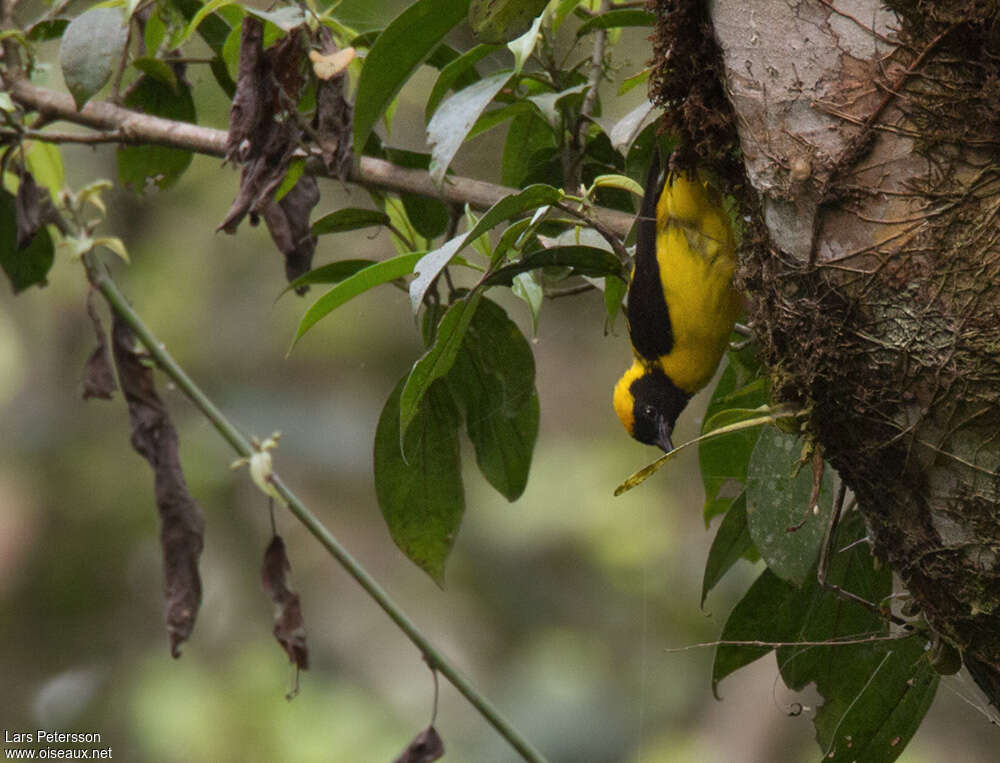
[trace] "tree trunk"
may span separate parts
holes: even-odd
[[[995,2],[891,2],[892,10],[873,0],[717,0],[710,8],[728,99],[734,110],[746,174],[756,193],[765,231],[748,249],[742,274],[755,329],[774,374],[776,397],[811,406],[809,426],[828,458],[857,497],[876,552],[896,570],[933,628],[963,652],[966,664],[994,704],[1000,704],[1000,248],[1000,13]]]

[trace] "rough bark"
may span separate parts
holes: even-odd
[[[859,501],[876,552],[893,566],[937,633],[957,647],[994,704],[1000,703],[1000,232],[1000,14],[995,3],[892,2],[890,9],[873,0],[716,0],[710,10],[745,168],[763,224],[746,250],[743,274],[754,326],[773,370],[777,396],[811,406],[810,429]]]

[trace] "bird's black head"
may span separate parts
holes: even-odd
[[[668,452],[674,448],[671,437],[674,426],[679,415],[686,405],[691,396],[680,389],[657,367],[646,369],[643,374],[630,383],[629,389],[632,399],[632,414],[633,424],[630,434],[637,440],[646,444],[655,445]]]

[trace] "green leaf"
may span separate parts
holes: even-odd
[[[645,68],[636,74],[623,80],[619,88],[618,95],[620,96],[624,95],[632,89],[641,84],[643,84],[648,80],[651,69],[649,68]]]
[[[553,129],[559,129],[560,122],[562,117],[557,107],[562,100],[573,96],[582,97],[582,93],[588,88],[585,82],[557,92],[549,92],[528,96],[528,100],[535,105]]]
[[[117,150],[118,175],[122,184],[141,194],[151,180],[163,191],[176,183],[191,164],[193,156],[192,152],[164,146],[143,145],[122,147]],[[186,83],[179,82],[176,90],[161,80],[148,76],[143,76],[130,91],[125,100],[125,105],[146,113],[178,121],[196,122],[195,106],[190,89]]]
[[[511,502],[524,493],[538,431],[539,415],[538,399],[534,384],[535,368],[531,347],[516,325],[498,304],[483,298],[466,332],[462,346],[446,379],[454,397],[462,406],[470,439],[474,446],[480,471],[493,487]]]
[[[14,196],[0,188],[0,266],[10,281],[14,293],[17,294],[33,285],[45,286],[47,282],[46,277],[54,261],[54,248],[51,236],[46,226],[41,227],[28,244],[22,249],[17,249],[17,223],[16,202]]]
[[[28,41],[24,32],[19,29],[8,28],[0,30],[0,41],[9,40],[13,40],[26,49],[29,49]]]
[[[427,290],[435,279],[461,249],[502,222],[531,210],[560,201],[563,197],[562,192],[550,186],[540,184],[530,186],[522,191],[503,198],[490,207],[471,230],[450,240],[437,249],[429,253],[417,266],[415,270],[417,276],[410,284],[411,305],[415,313],[422,302]]]
[[[467,329],[477,309],[482,293],[477,290],[451,304],[439,323],[433,345],[415,362],[408,376],[400,398],[400,437],[405,437],[409,427],[417,415],[421,400],[433,383],[447,374],[452,367],[463,341]],[[410,454],[404,449],[404,458]],[[401,446],[406,442],[401,439]]]
[[[533,333],[537,334],[539,316],[544,296],[544,290],[532,272],[524,272],[514,277],[512,285],[512,293],[527,303],[531,312]]]
[[[158,11],[148,15],[143,32],[143,45],[146,53],[151,56],[155,56],[159,50],[166,36],[167,29],[165,20]]]
[[[813,719],[824,760],[878,762],[895,760],[920,724],[933,698],[939,679],[927,660],[921,636],[886,641],[889,630],[885,620],[869,609],[820,587],[813,569],[805,586],[797,588],[766,570],[734,610],[722,634],[722,640],[750,640],[789,642],[776,650],[783,681],[796,692],[813,683],[824,700]],[[864,521],[856,513],[843,521],[834,549],[848,543],[846,549],[832,554],[826,580],[878,605],[892,592],[892,574],[885,566],[877,570],[867,546],[849,542],[865,535]],[[765,647],[722,644],[717,651],[713,684],[772,648]]]
[[[309,271],[288,284],[279,294],[279,298],[290,290],[294,290],[306,285],[338,283],[371,266],[377,264],[377,261],[362,259],[348,259],[336,261]]]
[[[508,226],[501,235],[493,252],[492,261],[498,263],[505,259],[512,248],[522,249],[531,238],[532,233],[525,233],[528,228],[532,226],[532,218],[521,218]]]
[[[800,690],[812,683],[825,701],[814,717],[818,742],[824,752],[824,760],[877,762],[893,760],[900,754],[930,706],[939,678],[929,663],[924,648],[925,638],[915,634],[913,638],[890,641],[880,640],[844,645],[780,647],[777,656],[783,679],[790,688]],[[867,608],[822,589],[814,578],[799,594],[808,607],[795,640],[815,642],[841,639],[882,638],[889,634],[888,622]],[[867,534],[863,521],[859,514],[852,514],[841,523],[828,568],[827,580],[877,605],[892,593],[892,573],[884,566],[877,569],[867,544],[850,543]]]
[[[499,46],[479,44],[474,47],[456,59],[449,63],[442,69],[433,87],[425,108],[425,120],[429,122],[438,106],[449,90],[465,75],[469,73],[473,74],[475,79],[480,79],[474,68],[476,63],[491,53],[499,49]]]
[[[375,226],[384,226],[390,222],[388,215],[381,211],[361,208],[344,208],[328,214],[316,220],[311,227],[311,233],[316,236],[349,231]]]
[[[426,60],[426,64],[442,71],[450,64],[461,58],[463,54],[446,43],[441,43],[432,52]],[[460,89],[474,82],[480,78],[477,72],[473,69],[468,69],[459,74],[455,82],[456,89]]]
[[[460,249],[464,247],[467,238],[467,234],[461,234],[445,242],[442,246],[426,254],[414,268],[415,277],[411,281],[409,287],[411,306],[415,315],[418,311],[427,291],[440,273],[451,261]]]
[[[273,199],[276,202],[280,201],[297,183],[303,174],[305,169],[306,164],[304,158],[294,158],[290,162],[284,178],[275,191]]]
[[[303,315],[292,343],[293,348],[300,338],[322,318],[351,299],[379,285],[407,275],[412,272],[414,266],[425,253],[420,251],[397,256],[363,269],[340,282],[316,301]]]
[[[118,177],[122,184],[141,194],[151,180],[161,191],[169,188],[177,182],[191,164],[192,152],[166,146],[123,146],[117,150],[118,166]],[[187,84],[179,82],[176,89],[158,79],[144,75],[132,88],[125,99],[125,105],[148,114],[184,122],[195,122],[197,118],[191,91]]]
[[[798,629],[795,641],[820,641],[838,638],[854,638],[867,635],[882,636],[888,633],[887,622],[877,614],[855,602],[846,600],[819,586],[814,566],[799,594],[805,605],[806,613]],[[868,544],[855,542],[866,534],[862,518],[856,513],[842,519],[836,538],[832,539],[826,577],[828,582],[839,586],[876,605],[892,593],[892,573],[887,567],[876,568]],[[858,691],[871,673],[865,668],[852,676],[852,667],[839,661],[854,657],[868,661],[868,668],[874,667],[870,660],[880,660],[870,652],[876,644],[869,643],[835,647],[790,646],[779,649],[778,662],[785,684],[798,691],[813,681],[832,698],[838,692],[832,691],[843,678]]]
[[[79,109],[106,84],[121,59],[127,37],[127,30],[120,8],[93,8],[72,20],[64,32],[60,47],[60,63],[66,85]]]
[[[563,199],[564,195],[560,190],[549,185],[541,184],[534,184],[515,194],[509,195],[498,201],[489,208],[479,220],[475,227],[467,234],[467,240],[471,241],[495,227],[501,222],[517,217],[529,211],[537,210],[541,207],[558,203]]]
[[[534,392],[526,403],[511,416],[502,415],[496,408],[490,409],[490,413],[468,418],[468,435],[474,446],[480,471],[490,484],[510,502],[517,500],[524,492],[529,474],[534,446],[538,435],[540,412],[538,394]],[[496,394],[495,384],[488,383],[487,388],[483,390],[483,400],[488,400]]]
[[[642,199],[644,193],[643,189],[637,182],[626,176],[618,174],[604,174],[596,177],[591,184],[591,189],[588,195],[598,188],[615,188],[626,191]]]
[[[509,119],[513,119],[519,115],[532,110],[531,105],[524,101],[516,101],[507,105],[484,112],[476,121],[466,139],[471,139],[498,126]]]
[[[808,605],[796,587],[780,579],[769,569],[765,569],[731,613],[719,639],[722,643],[717,647],[713,667],[712,678],[713,692],[718,698],[718,685],[723,679],[737,670],[768,654],[775,647],[728,643],[724,642],[788,642],[794,640]]]
[[[58,145],[33,140],[29,145],[26,156],[26,165],[37,183],[49,191],[53,200],[57,201],[64,184],[64,166]]]
[[[444,567],[458,531],[464,511],[464,496],[461,475],[457,411],[444,383],[432,384],[413,419],[405,440],[406,460],[402,457],[400,431],[400,400],[406,379],[398,383],[382,411],[376,431],[374,449],[374,478],[377,499],[393,540],[408,558],[429,574],[438,585],[443,585]]]
[[[533,169],[533,158],[541,154],[549,156],[555,153],[556,139],[552,127],[534,111],[516,116],[509,127],[504,147],[501,169],[501,181],[505,186],[520,187]]]
[[[490,259],[492,252],[490,238],[488,234],[484,233],[471,241],[470,246],[481,255]],[[466,230],[474,230],[480,218],[477,217],[470,206],[466,204],[465,209],[465,214]]]
[[[738,497],[732,500],[729,508],[719,526],[710,548],[705,568],[700,603],[702,607],[708,594],[731,567],[753,547],[753,542],[749,534],[746,507],[746,495],[742,492]]]
[[[699,461],[706,498],[704,516],[706,524],[716,512],[716,500],[722,488],[732,480],[744,484],[751,454],[759,436],[759,430],[750,429],[735,432],[701,442],[699,446]],[[734,408],[754,408],[766,403],[768,396],[766,379],[750,379],[739,366],[730,362],[726,367],[716,387],[704,416],[703,434],[718,426],[715,417],[724,411]],[[729,498],[721,505],[728,506]]]
[[[355,102],[353,143],[355,155],[360,157],[372,129],[413,72],[431,53],[446,34],[464,18],[468,10],[469,0],[417,0],[396,17],[378,37],[364,61]]]
[[[392,196],[386,197],[376,198],[376,203],[380,204],[390,219],[392,244],[398,253],[403,254],[419,249],[426,249],[428,242],[421,237],[412,224],[408,216],[404,203],[399,197]]]
[[[797,585],[802,584],[815,564],[832,511],[833,475],[829,465],[824,469],[818,501],[819,511],[815,514],[810,502],[813,480],[813,471],[809,463],[795,473],[801,450],[797,438],[770,426],[761,432],[748,465],[746,487],[750,536],[769,568],[780,577]]]
[[[429,172],[435,183],[441,184],[444,174],[461,145],[481,114],[510,79],[512,72],[508,70],[503,70],[480,80],[448,97],[435,112],[427,127],[427,139],[432,148]]]
[[[627,282],[622,278],[614,276],[606,276],[604,280],[605,284],[604,293],[605,306],[606,310],[607,325],[609,330],[613,327],[617,316],[621,310],[628,286]]]
[[[935,697],[940,678],[928,661],[920,639],[912,638],[889,645],[871,645],[869,658],[860,663],[853,654],[849,672],[865,679],[863,685],[840,686],[836,701],[828,698],[816,715],[817,737],[824,752],[823,761],[853,763],[890,763],[899,757],[922,722]],[[838,662],[845,657],[838,655]]]
[[[624,278],[624,269],[621,263],[611,252],[594,247],[580,245],[554,247],[533,252],[527,254],[519,261],[498,269],[485,279],[484,284],[492,286],[511,286],[514,277],[520,273],[546,267],[571,267],[574,275],[595,277],[612,276]]]
[[[784,680],[791,689],[800,690],[811,682],[835,681],[837,676],[849,675],[854,651],[882,647],[884,642],[818,646],[811,642],[883,636],[887,631],[886,622],[868,609],[819,586],[814,565],[801,588],[781,579],[768,568],[764,571],[730,615],[719,641],[747,641],[784,642],[778,648],[778,663]],[[891,592],[891,573],[886,567],[876,572],[867,546],[852,544],[850,548],[832,554],[826,579],[876,604]],[[718,647],[713,672],[713,686],[734,671],[772,650],[774,646],[723,644]],[[855,515],[842,523],[840,536],[849,541],[865,532],[859,516]]]
[[[517,75],[521,73],[524,65],[532,54],[538,42],[540,28],[543,16],[539,15],[525,32],[516,38],[507,43],[508,48],[514,56],[515,60],[514,71]]]
[[[450,217],[448,207],[441,201],[421,194],[401,193],[400,197],[408,219],[413,228],[426,239],[432,239],[445,233]],[[430,169],[431,154],[386,147],[385,153],[387,159],[397,165],[412,169]]]
[[[657,20],[655,14],[639,9],[620,9],[607,12],[590,18],[579,27],[576,33],[578,38],[592,31],[620,27],[643,26],[653,26]]]
[[[234,31],[237,41],[239,37],[239,29],[244,12],[243,5],[229,2],[213,3],[204,3],[199,0],[172,0],[171,4],[179,9],[184,18],[190,21],[200,14],[201,20],[196,25],[198,34],[216,55],[210,62],[209,67],[217,83],[228,97],[232,98],[235,92],[235,85],[223,56],[223,49],[227,40]],[[211,11],[203,12],[209,4],[216,6]],[[171,48],[179,47],[172,39],[169,43]],[[183,34],[184,28],[178,31]]]
[[[531,27],[534,21],[544,10],[548,0],[472,0],[469,6],[469,24],[478,40],[485,43],[505,43],[522,35]]]
[[[96,247],[100,246],[106,248],[112,252],[125,262],[129,263],[130,259],[126,248],[123,241],[117,237],[98,237],[93,240],[92,246]]]
[[[248,13],[273,24],[284,32],[289,32],[306,23],[307,19],[306,13],[302,8],[290,6],[279,7],[272,11],[266,11],[249,7],[245,8]]]
[[[642,131],[654,118],[654,107],[651,101],[646,99],[613,126],[608,136],[615,150],[626,154]]]
[[[32,25],[27,32],[27,40],[37,42],[60,38],[71,21],[65,18],[54,18],[42,20]]]
[[[191,17],[188,25],[176,33],[171,41],[171,47],[175,49],[181,47],[198,29],[202,22],[211,14],[222,7],[233,4],[231,0],[210,0],[202,5]]]
[[[90,182],[78,190],[76,194],[77,203],[80,207],[88,203],[100,211],[102,217],[106,217],[107,213],[107,209],[103,199],[103,194],[112,188],[112,182],[104,178],[100,178]],[[90,235],[84,234],[84,238]]]
[[[222,55],[218,55],[211,60],[209,67],[217,83],[227,97],[231,99],[235,96],[236,84],[229,72],[228,66],[221,56]]]
[[[157,80],[164,84],[169,86],[174,93],[178,93],[179,83],[173,68],[165,61],[161,59],[149,57],[142,57],[134,60],[132,64],[135,68],[144,74]]]
[[[572,11],[585,0],[558,0],[552,18],[552,27],[553,33],[557,33],[562,24]]]
[[[242,33],[241,27],[238,26],[231,29],[219,52],[219,56],[225,65],[227,73],[231,79],[238,77],[238,71],[239,55]]]

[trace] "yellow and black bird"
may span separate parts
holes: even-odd
[[[630,435],[638,441],[658,446],[667,453],[674,448],[670,437],[677,419],[691,397],[711,380],[728,344],[742,302],[731,284],[736,264],[734,235],[720,194],[696,176],[660,172],[659,152],[654,152],[637,225],[637,243],[635,264],[629,286],[626,318],[635,360],[615,386],[613,400],[615,411]]]

